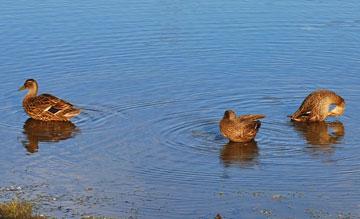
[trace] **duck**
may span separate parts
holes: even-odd
[[[320,89],[313,92],[308,95],[304,100],[301,105],[296,112],[289,116],[292,121],[303,122],[318,122],[323,121],[329,116],[335,117],[343,115],[345,110],[345,100],[340,96],[333,91],[324,89]]]
[[[81,111],[70,103],[57,97],[50,94],[45,94],[37,95],[38,89],[38,84],[36,80],[32,79],[27,79],[24,84],[24,85],[19,88],[19,92],[28,88],[28,92],[24,98],[22,104],[25,111],[30,117],[36,120],[47,121],[68,121],[72,118],[80,114]]]
[[[261,125],[260,119],[265,118],[265,115],[259,114],[253,114],[243,115],[237,116],[233,110],[226,110],[222,119],[219,124],[221,134],[226,138],[227,138],[232,142],[243,142],[243,143],[252,141],[255,137]]]

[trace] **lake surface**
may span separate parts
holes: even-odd
[[[36,202],[39,213],[56,217],[77,218],[88,215],[107,216],[117,218],[214,218],[218,212],[225,218],[360,218],[360,129],[358,112],[360,108],[360,2],[356,0],[345,1],[275,1],[271,0],[249,1],[173,1],[151,0],[127,1],[54,1],[2,1],[0,17],[0,72],[1,78],[0,95],[0,199],[5,202],[15,197]],[[16,91],[28,77],[37,79],[41,92],[52,93],[81,107],[84,111],[70,123],[53,126],[28,119],[21,105],[25,93]],[[285,117],[294,112],[306,95],[319,87],[334,90],[347,101],[345,116],[314,125],[294,124]],[[238,114],[258,113],[267,114],[255,142],[244,145],[230,144],[219,134],[218,123],[226,109],[234,109]]]

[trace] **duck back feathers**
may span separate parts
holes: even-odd
[[[228,138],[230,141],[235,142],[248,142],[254,139],[261,125],[260,119],[264,118],[265,116],[260,114],[256,114],[242,115],[237,117],[233,111],[231,111],[231,116],[228,116],[226,111],[223,119],[219,122],[220,131],[224,137]]]

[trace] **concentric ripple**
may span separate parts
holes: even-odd
[[[178,114],[167,117],[166,116],[159,121],[154,122],[160,124],[167,128],[161,131],[161,137],[162,143],[176,150],[179,150],[184,152],[188,152],[204,154],[209,153],[216,153],[223,139],[218,131],[218,120],[214,118],[205,118],[197,117],[193,114],[183,113],[178,113]],[[176,121],[172,120],[176,117]]]

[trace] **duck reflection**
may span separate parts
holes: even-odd
[[[302,122],[293,122],[296,131],[298,131],[304,138],[307,142],[309,144],[313,147],[310,148],[316,151],[332,152],[333,150],[332,145],[340,143],[342,139],[345,134],[345,129],[343,125],[339,120],[334,122],[308,122],[310,123]]]
[[[29,153],[33,153],[38,151],[38,146],[39,142],[57,142],[68,139],[74,137],[79,130],[72,122],[68,121],[67,122],[61,121],[56,121],[48,122],[36,120],[30,118],[25,122],[23,127],[24,131],[25,136],[26,134],[27,140],[23,141],[22,143]]]
[[[221,151],[220,157],[223,163],[226,167],[233,165],[238,165],[242,167],[251,166],[256,164],[259,153],[257,142],[253,140],[253,141],[248,142],[246,143],[242,143],[230,142],[224,145]]]

